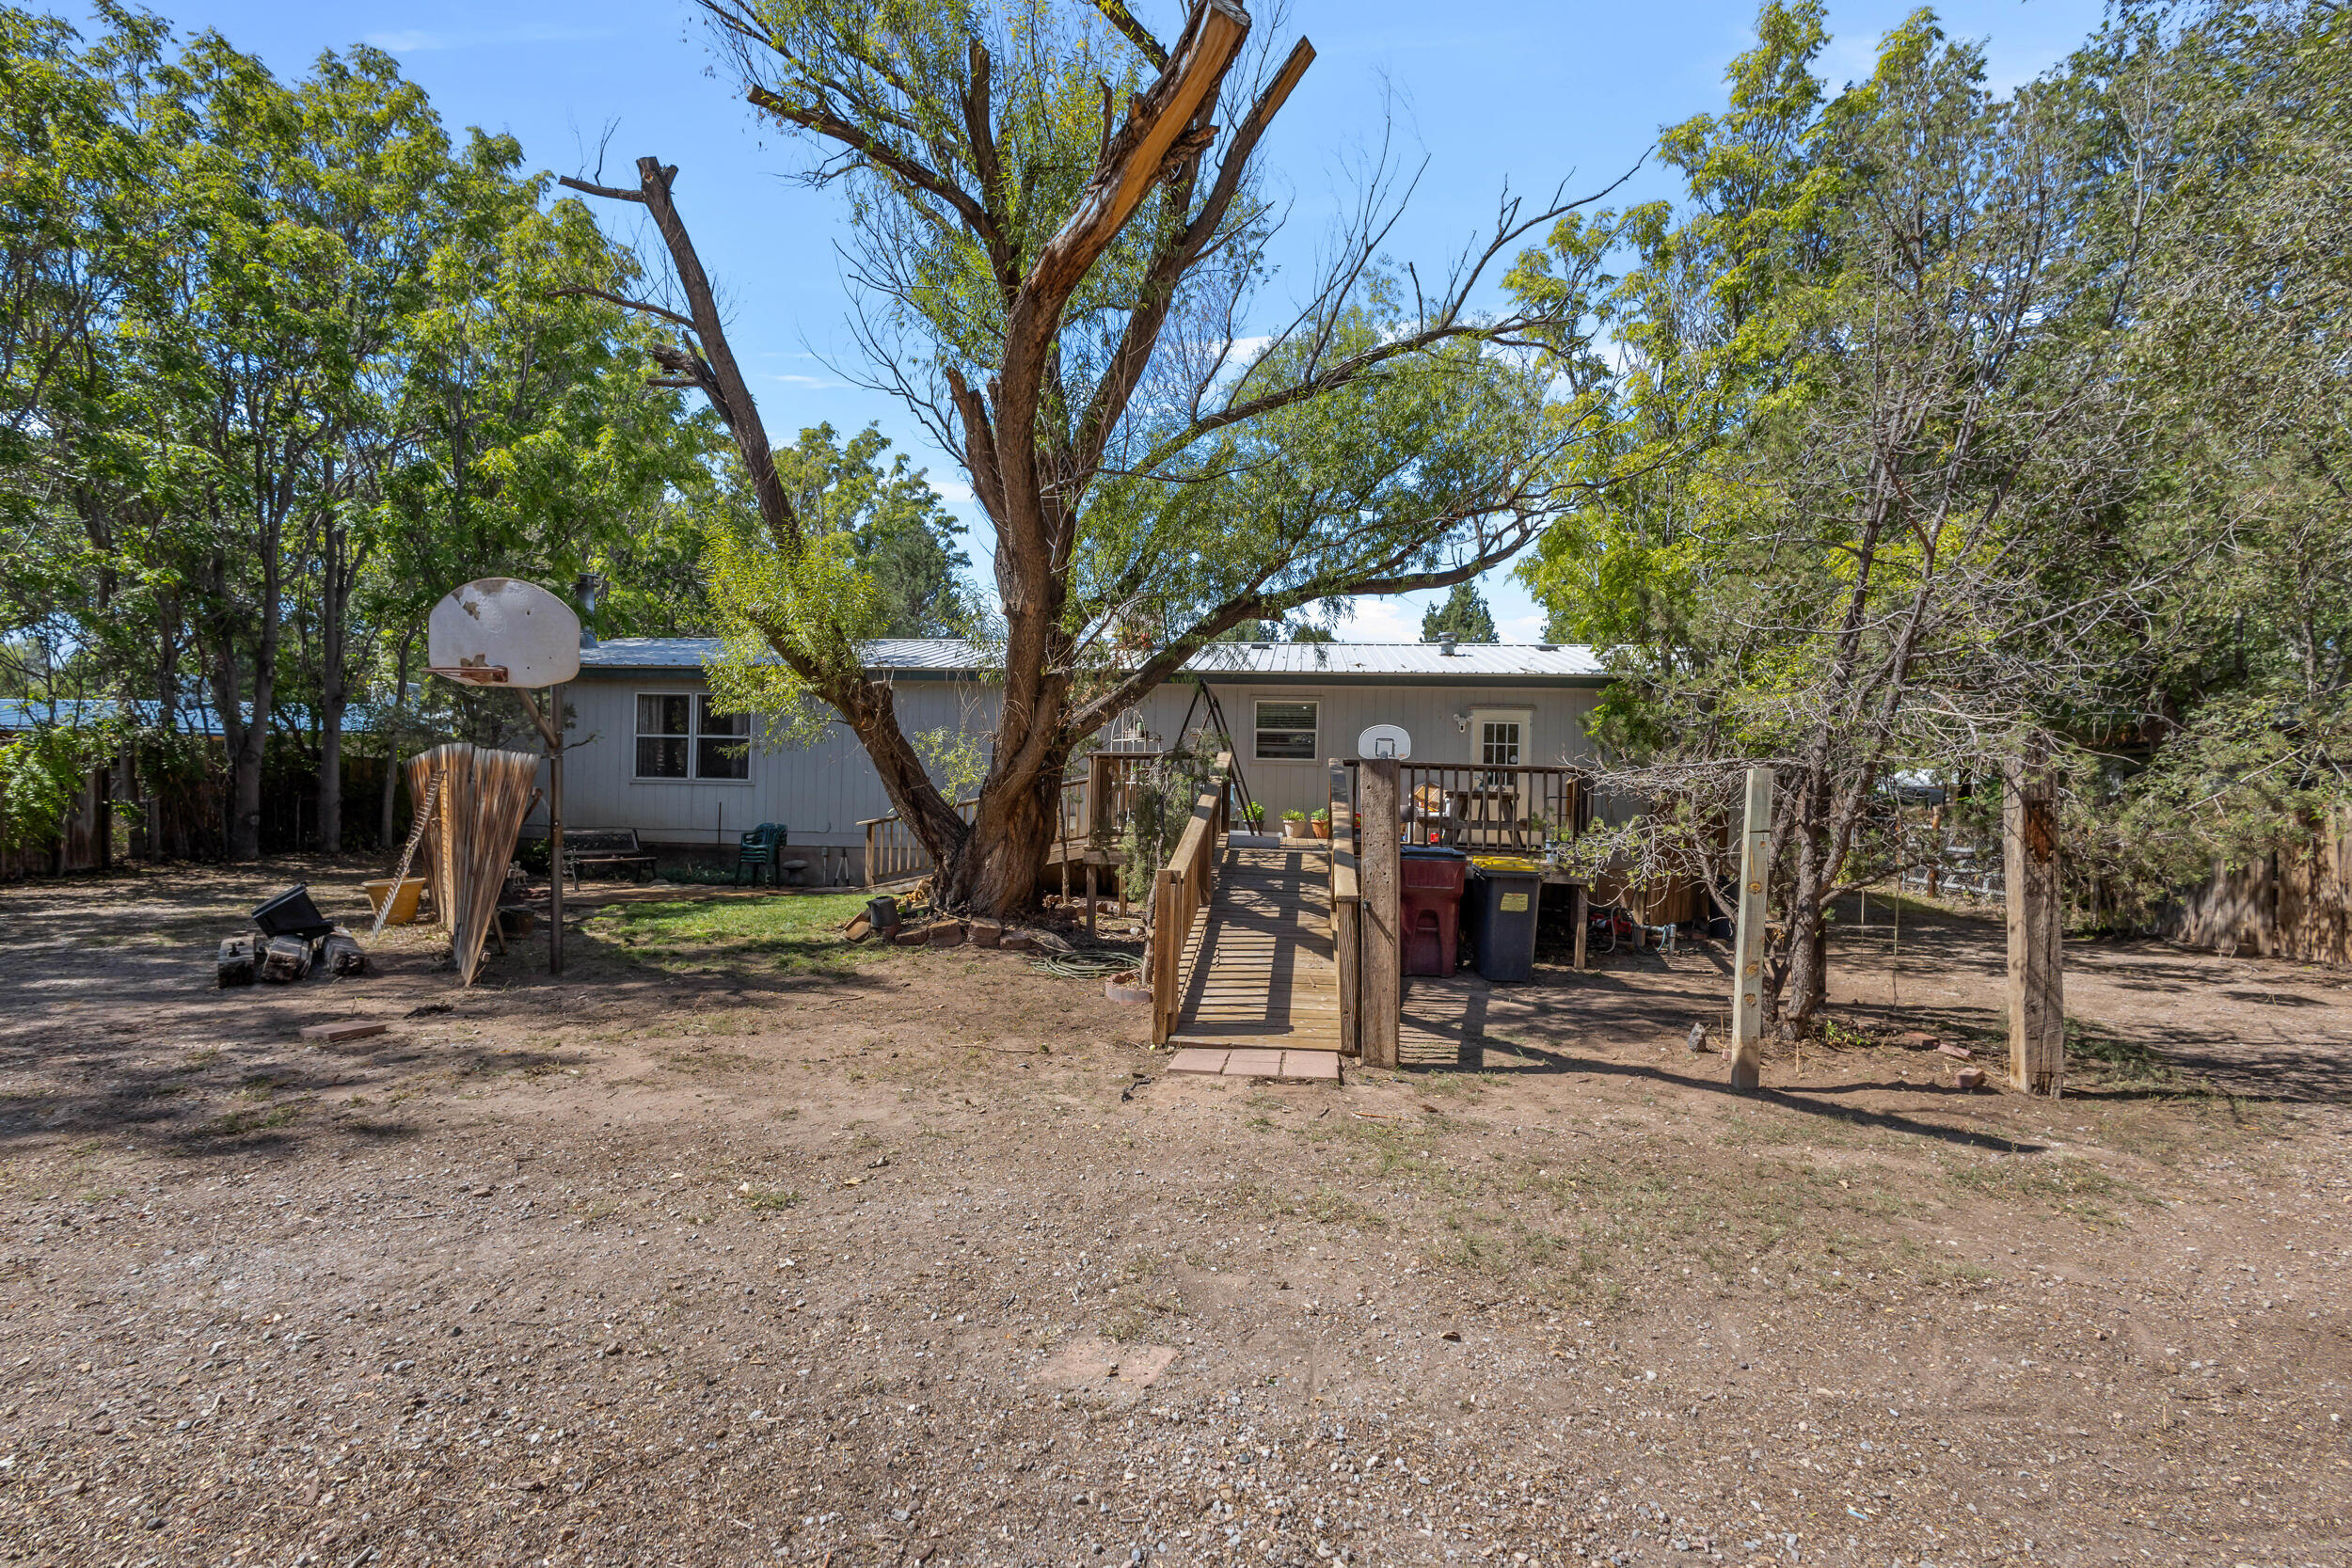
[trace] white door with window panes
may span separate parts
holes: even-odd
[[[1474,709],[1470,716],[1471,761],[1481,768],[1510,768],[1523,765],[1527,761],[1533,709]]]
[[[1463,801],[1467,828],[1471,829],[1476,842],[1501,844],[1515,840],[1515,824],[1525,815],[1521,776],[1504,770],[1524,765],[1530,751],[1533,709],[1473,709],[1470,716],[1470,736],[1473,763],[1482,769],[1496,769],[1479,774],[1479,788]]]

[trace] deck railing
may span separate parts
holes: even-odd
[[[1590,781],[1581,769],[1562,766],[1518,765],[1426,764],[1406,762],[1399,765],[1400,834],[1406,842],[1447,845],[1472,851],[1490,850],[1539,854],[1548,844],[1574,839],[1589,825],[1591,807]]]
[[[1152,1036],[1154,1045],[1167,1044],[1178,1022],[1183,989],[1188,979],[1183,963],[1196,920],[1212,897],[1221,847],[1229,826],[1232,753],[1219,753],[1211,776],[1196,800],[1192,816],[1167,865],[1157,873],[1152,891],[1152,933],[1145,969],[1152,990]]]
[[[1057,792],[1054,857],[1066,864],[1084,858],[1089,847],[1105,850],[1124,823],[1146,769],[1165,753],[1097,752],[1088,754],[1084,768],[1065,775]],[[932,869],[932,859],[909,826],[895,813],[858,823],[866,841],[866,883],[878,886],[925,875]],[[955,801],[955,808],[967,825],[975,819],[977,798]]]

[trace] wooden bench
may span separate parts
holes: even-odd
[[[634,828],[565,830],[564,854],[564,869],[578,891],[583,867],[628,867],[638,880],[650,880],[656,871],[656,857],[644,851]]]

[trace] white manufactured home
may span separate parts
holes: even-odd
[[[1572,645],[1477,643],[1216,643],[1109,728],[1104,744],[1142,749],[1175,744],[1195,732],[1230,735],[1248,791],[1274,822],[1287,809],[1309,810],[1325,802],[1327,758],[1355,758],[1359,736],[1372,724],[1398,724],[1409,733],[1414,761],[1491,767],[1585,763],[1593,756],[1586,723],[1605,679],[1590,649]],[[633,828],[645,845],[726,847],[761,823],[783,823],[792,845],[863,850],[866,822],[893,809],[855,736],[837,721],[817,744],[769,749],[744,743],[755,725],[711,710],[703,666],[717,645],[704,639],[614,639],[582,650],[580,677],[563,689],[567,732],[565,828]],[[961,731],[986,742],[999,698],[970,645],[958,641],[895,640],[868,646],[868,673],[890,682],[906,732]],[[547,812],[538,807],[532,823],[544,833]]]

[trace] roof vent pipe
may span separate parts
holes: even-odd
[[[1456,649],[1455,640],[1449,637],[1440,641],[1440,651],[1442,657],[1454,657]]]
[[[580,617],[580,647],[590,650],[598,646],[598,641],[593,629],[593,616],[609,583],[603,576],[593,574],[582,574],[576,578],[574,592]]]

